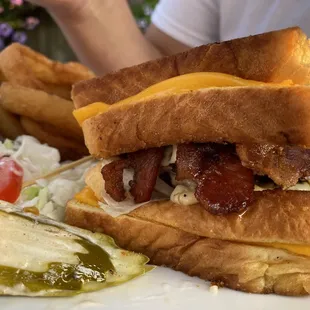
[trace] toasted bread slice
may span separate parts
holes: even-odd
[[[83,122],[82,126],[86,144],[91,154],[99,158],[106,158],[116,155],[148,148],[190,142],[202,142],[259,143],[268,143],[282,145],[291,144],[310,147],[310,87],[306,86],[278,87],[259,87],[236,87],[208,88],[181,94],[164,94],[129,104],[123,107],[116,107]]]
[[[66,220],[68,224],[107,234],[114,238],[117,244],[121,247],[147,255],[153,264],[167,266],[179,271],[235,289],[253,293],[273,293],[285,295],[310,295],[310,257],[296,254],[288,251],[267,246],[220,240],[221,233],[215,239],[203,237],[197,234],[187,232],[180,228],[176,228],[168,224],[163,223],[160,218],[152,219],[142,218],[133,213],[115,218],[110,216],[100,209],[81,204],[75,200],[70,200],[67,205],[66,212]],[[144,211],[150,215],[152,207],[156,209],[158,205],[151,205]],[[170,217],[170,222],[179,219],[182,209],[174,217]],[[162,208],[162,217],[168,217],[165,208]],[[200,217],[192,220],[201,221]],[[196,205],[188,208],[197,208]],[[230,228],[234,230],[233,224]],[[144,209],[143,205],[140,210]]]
[[[70,99],[71,87],[73,83],[91,78],[95,76],[90,70],[81,64],[72,62],[65,64],[53,61],[28,47],[17,43],[13,43],[0,53],[0,61],[1,81],[8,81],[12,84],[45,91],[46,93],[57,95],[65,99]]]
[[[307,38],[300,28],[295,27],[239,39],[201,46],[179,54],[123,69],[117,72],[108,74],[102,77],[80,82],[73,86],[72,96],[76,109],[95,102],[104,102],[108,104],[112,104],[135,94],[154,84],[176,76],[196,72],[219,72],[234,75],[242,78],[266,82],[281,82],[289,79],[298,84],[310,84],[310,46]]]

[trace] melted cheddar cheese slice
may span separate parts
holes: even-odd
[[[276,243],[261,243],[263,244],[259,244],[259,245],[281,249],[286,250],[293,253],[308,256],[310,256],[310,246],[304,245],[299,245]]]
[[[76,194],[74,197],[78,202],[89,205],[93,207],[99,207],[99,202],[93,191],[88,187],[84,187],[82,191]]]
[[[149,87],[136,95],[127,98],[111,105],[101,102],[97,102],[81,108],[74,111],[73,114],[80,125],[87,119],[115,108],[125,108],[132,103],[139,101],[166,94],[177,94],[205,88],[216,87],[254,86],[287,86],[292,85],[292,81],[285,81],[279,84],[269,83],[265,83],[251,80],[247,80],[234,76],[226,74],[213,72],[198,72],[196,73],[186,74],[165,80]]]
[[[281,243],[249,243],[249,245],[257,246],[270,247],[271,247],[288,251],[299,255],[310,256],[310,246],[304,245],[297,245]],[[96,197],[94,193],[89,187],[85,187],[81,192],[76,194],[75,197],[76,200],[81,203],[86,204],[93,207],[99,207],[98,199]]]

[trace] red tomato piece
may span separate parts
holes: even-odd
[[[0,200],[2,200],[13,203],[17,200],[20,194],[22,186],[23,180],[23,169],[12,159],[8,157],[2,157],[0,160]]]

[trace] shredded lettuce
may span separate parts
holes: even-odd
[[[21,196],[24,201],[31,200],[39,195],[40,189],[40,187],[36,185],[35,185],[24,189],[21,194]]]
[[[60,166],[60,155],[58,150],[47,145],[41,143],[36,139],[32,137],[28,136],[21,136],[14,141],[14,148],[17,150],[10,156],[13,158],[21,165],[24,170],[24,181],[30,180],[50,172],[56,169]]]
[[[65,207],[67,202],[85,186],[84,177],[85,171],[94,163],[90,162],[82,165],[71,170],[69,170],[51,179],[41,179],[37,180],[37,184],[23,190],[23,192],[17,204],[22,208],[30,206],[34,206],[38,208],[41,214],[58,221],[64,221]]]
[[[4,143],[6,142],[1,142],[0,140],[0,157],[3,156],[9,156],[13,154],[14,152],[14,150],[12,149],[7,148],[6,144]]]
[[[83,169],[72,169],[50,180],[42,179],[38,180],[36,185],[24,189],[17,204],[22,208],[30,206],[34,206],[38,208],[41,214],[58,221],[64,221],[64,216],[66,203],[85,186],[84,179],[84,175],[86,168],[85,163]],[[88,167],[92,164],[88,162]]]
[[[16,202],[16,206],[17,206],[21,209],[23,209],[27,207],[35,207],[37,204],[39,199],[37,198],[39,197],[36,197],[30,200],[21,201],[21,199],[17,204]]]
[[[49,199],[49,192],[47,187],[42,188],[39,192],[38,199],[38,203],[37,201],[36,208],[37,206],[38,210],[40,210],[48,203]]]
[[[33,137],[24,135],[19,137],[14,141],[8,139],[3,142],[4,143],[0,142],[0,155],[6,155],[10,156],[23,168],[24,172],[24,181],[30,180],[36,178],[41,175],[48,173],[54,170],[60,166],[60,155],[58,150],[49,146],[45,144],[41,144],[38,140]]]
[[[14,146],[13,141],[9,139],[6,139],[3,144],[7,150],[13,150]]]
[[[85,185],[84,180],[84,172],[94,163],[88,162],[73,169],[64,172],[52,179],[43,179],[37,180],[36,185],[31,186],[23,190],[17,203],[20,208],[29,207],[37,207],[42,214],[57,220],[63,220],[64,216],[65,206],[68,200],[72,199],[75,193],[79,192]],[[24,135],[19,137],[14,141],[8,139],[0,143],[0,155],[7,155],[14,159],[24,170],[24,181],[32,180],[53,171],[61,166],[60,159],[60,155],[58,150],[45,144],[41,144],[38,140],[33,137]]]

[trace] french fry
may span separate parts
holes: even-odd
[[[3,81],[7,81],[14,85],[19,85],[35,89],[42,90],[50,94],[54,94],[65,99],[71,99],[71,88],[73,84],[81,80],[85,80],[94,77],[94,73],[84,66],[82,64],[71,62],[65,64],[53,61],[41,54],[36,52],[30,48],[20,44],[13,43],[0,53],[0,79]]]
[[[66,159],[74,160],[79,158],[85,155],[89,154],[87,148],[83,144],[76,141],[72,139],[68,139],[64,137],[54,133],[56,129],[51,125],[43,124],[34,121],[29,118],[21,116],[21,124],[27,134],[31,135],[38,139],[42,143],[46,143],[51,146],[59,149],[61,156],[62,160],[68,160]]]
[[[83,134],[81,129],[72,114],[74,107],[72,102],[61,98],[57,96],[49,94],[43,91],[9,84],[10,83],[2,83],[0,90],[0,105],[8,111],[15,114],[28,117],[38,122],[50,124],[74,138],[83,142]]]
[[[5,138],[14,139],[19,136],[24,134],[24,131],[19,121],[18,117],[7,111],[2,107],[0,105],[0,135],[4,137]]]

